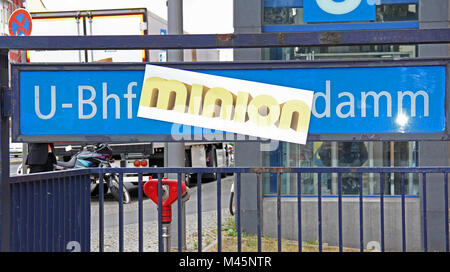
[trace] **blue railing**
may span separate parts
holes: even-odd
[[[125,174],[138,174],[138,247],[135,251],[144,251],[144,199],[143,186],[145,182],[143,176],[149,174],[158,179],[158,195],[160,200],[163,192],[162,181],[165,174],[171,173],[176,174],[178,182],[178,194],[181,195],[181,182],[186,173],[197,174],[197,237],[198,251],[202,251],[202,195],[201,176],[206,173],[217,173],[217,250],[222,252],[222,182],[221,173],[234,173],[236,188],[236,251],[242,251],[241,207],[242,201],[241,185],[243,181],[242,175],[256,175],[257,179],[256,185],[260,193],[263,174],[272,173],[277,176],[276,213],[271,215],[276,221],[277,250],[282,252],[282,223],[284,219],[282,215],[283,198],[281,192],[281,176],[290,173],[297,174],[297,188],[300,193],[302,185],[301,178],[304,173],[313,173],[318,179],[316,215],[317,219],[316,225],[317,231],[318,251],[323,251],[324,229],[324,201],[321,191],[321,177],[323,173],[337,173],[338,191],[336,196],[338,237],[336,245],[341,252],[345,245],[342,237],[344,232],[342,178],[342,173],[353,173],[359,176],[359,195],[354,195],[359,211],[359,250],[364,251],[365,236],[364,207],[366,199],[361,189],[363,184],[362,177],[364,173],[374,173],[379,175],[380,194],[376,197],[379,201],[379,218],[371,218],[369,222],[378,221],[380,226],[379,235],[380,251],[387,251],[385,242],[387,230],[386,228],[384,182],[383,175],[390,173],[399,173],[401,177],[400,209],[401,213],[401,251],[409,251],[407,245],[407,235],[408,229],[406,212],[405,173],[417,173],[421,175],[420,212],[422,243],[421,250],[428,251],[428,205],[427,186],[436,184],[436,179],[428,180],[430,175],[440,174],[437,183],[443,186],[442,196],[444,223],[441,240],[445,241],[445,246],[441,251],[449,251],[448,204],[448,174],[450,167],[380,168],[324,167],[302,168],[270,167],[262,168],[104,168],[64,171],[11,177],[11,237],[10,245],[11,251],[67,251],[71,241],[79,242],[80,250],[90,251],[90,175],[97,174],[102,178],[106,173],[115,173],[119,175],[119,190],[123,190]],[[308,223],[302,217],[302,212],[313,207],[306,205],[305,198],[311,199],[312,195],[296,195],[298,251],[301,251],[305,233],[304,225]],[[104,237],[104,189],[99,185],[99,231],[98,248],[100,252],[105,250]],[[263,224],[262,217],[264,196],[258,193],[256,222],[257,250],[262,251]],[[119,251],[124,251],[124,205],[120,200],[118,204],[119,224]],[[177,215],[178,251],[182,251],[181,200],[176,203]],[[162,215],[158,211],[158,250],[163,252]],[[158,201],[158,210],[161,211],[162,203]]]
[[[56,252],[76,250],[85,252],[89,251],[90,233],[90,171],[86,170],[64,171],[10,177],[10,246],[10,251],[23,251]]]

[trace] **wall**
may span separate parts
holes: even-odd
[[[386,251],[402,251],[402,229],[401,198],[384,198],[384,238]],[[342,202],[342,232],[343,246],[360,249],[359,197],[343,197]],[[363,244],[365,249],[370,241],[377,241],[381,246],[380,217],[380,203],[378,198],[365,197],[363,201]],[[420,216],[418,212],[420,205],[419,198],[407,198],[405,202],[406,226],[406,241],[407,251],[421,251],[421,238]],[[322,242],[327,243],[331,246],[338,246],[339,237],[338,232],[338,205],[337,198],[322,198]],[[303,197],[301,205],[301,212],[302,242],[318,242],[318,202],[316,197]],[[281,230],[283,238],[298,240],[298,225],[297,198],[283,198],[281,206]],[[269,197],[264,199],[263,210],[263,225],[264,235],[277,238],[276,197]]]
[[[427,184],[426,188],[427,196],[426,202],[427,210],[427,246],[430,251],[443,251],[445,248],[445,239],[443,239],[445,231],[444,225],[449,223],[444,221],[444,204],[442,175],[433,174],[427,176]],[[448,28],[449,24],[448,20],[450,11],[450,7],[449,0],[421,0],[419,4],[419,21],[421,29],[429,29]],[[449,152],[441,152],[449,149],[449,142],[443,141],[419,141],[419,166],[448,166],[450,159]],[[419,57],[449,57],[449,46],[444,43],[439,45],[419,45]],[[446,105],[448,106],[450,102],[448,93],[446,99]],[[447,128],[448,126],[448,109],[447,111]],[[420,186],[422,191],[422,182]],[[422,228],[424,227],[422,222]]]

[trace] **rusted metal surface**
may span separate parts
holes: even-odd
[[[216,37],[217,43],[217,47],[227,47],[232,46],[233,42],[234,34],[217,34]]]
[[[102,49],[180,49],[203,48],[246,48],[306,46],[340,46],[374,44],[389,44],[393,45],[404,44],[450,44],[450,29],[407,29],[403,30],[371,30],[296,32],[262,33],[256,34],[200,34],[178,35],[156,35],[90,36],[24,36],[16,37],[0,36],[0,49],[61,50]]]
[[[285,44],[285,39],[286,33],[280,32],[282,33],[278,33],[278,43],[281,45]]]
[[[332,45],[340,44],[342,39],[342,35],[340,32],[336,31],[325,31],[327,32],[323,32],[320,37],[320,42],[323,44],[334,44]]]

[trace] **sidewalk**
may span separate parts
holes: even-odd
[[[206,212],[202,212],[202,247],[206,248],[214,242],[216,241],[217,233],[217,211],[210,211]],[[154,252],[158,251],[158,230],[157,221],[143,222],[144,251],[149,252]],[[187,251],[198,251],[198,239],[197,234],[198,230],[197,221],[197,214],[191,214],[186,216],[186,239]],[[124,252],[135,252],[139,251],[138,224],[124,225]],[[104,233],[104,252],[119,252],[119,232],[118,227],[114,228],[105,228]],[[98,230],[91,230],[91,252],[99,252],[99,234]],[[228,217],[232,217],[226,208],[222,210],[222,225]]]

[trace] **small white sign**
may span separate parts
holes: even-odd
[[[146,68],[137,117],[146,118],[192,126],[200,127],[264,138],[302,144],[306,143],[313,99],[313,91],[224,77],[152,65],[147,65]]]

